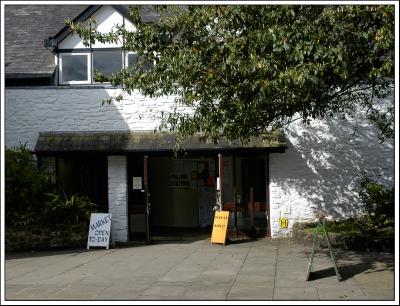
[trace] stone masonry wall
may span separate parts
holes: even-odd
[[[128,237],[127,194],[127,160],[125,156],[108,156],[108,195],[109,211],[112,215],[111,232],[111,241],[125,242],[128,241]]]
[[[283,236],[291,234],[291,228],[294,222],[307,222],[315,220],[315,212],[321,209],[325,211],[330,219],[343,219],[358,215],[363,205],[355,191],[356,187],[364,173],[388,186],[394,186],[394,146],[392,141],[379,143],[377,130],[366,120],[364,111],[358,111],[355,118],[344,118],[340,116],[323,120],[317,120],[308,125],[297,122],[291,124],[285,133],[288,147],[284,154],[270,154],[270,195],[272,236]],[[281,215],[288,218],[289,224],[287,229],[279,228],[279,219]]]
[[[296,122],[285,131],[288,145],[286,153],[270,155],[270,197],[272,237],[290,235],[291,227],[295,221],[301,222],[313,220],[315,211],[322,208],[328,213],[329,217],[337,219],[354,216],[360,211],[361,203],[354,189],[364,172],[380,178],[383,183],[390,185],[394,180],[394,146],[392,142],[380,144],[377,137],[377,132],[372,125],[365,120],[363,112],[359,112],[354,119],[331,118],[313,122],[309,126]],[[84,86],[67,87],[7,88],[5,94],[5,145],[11,147],[26,143],[28,148],[33,149],[40,131],[93,131],[152,130],[157,128],[161,121],[162,115],[172,111],[174,106],[174,96],[155,99],[146,98],[136,91],[122,101],[102,106],[102,99],[120,94],[120,89]],[[123,157],[109,157],[109,203],[111,209],[118,211],[115,216],[123,216],[122,209],[126,209],[126,163]],[[125,240],[128,234],[123,231],[128,221],[123,218],[116,222],[115,236]],[[280,229],[279,218],[281,214],[289,219],[289,229]],[[191,111],[186,108],[180,107],[178,111]]]
[[[56,248],[69,248],[74,247],[78,248],[86,247],[88,238],[88,224],[79,224],[75,225],[55,225],[41,226],[39,225],[35,226],[5,227],[5,251],[23,251]]]
[[[55,87],[7,88],[5,94],[5,145],[11,147],[26,143],[29,149],[34,149],[39,133],[46,131],[108,131],[149,130],[156,129],[161,121],[162,114],[172,112],[174,97],[154,99],[146,98],[136,91],[121,102],[115,102],[110,105],[102,105],[102,101],[109,97],[116,96],[122,92],[118,89],[108,88],[76,87]],[[180,111],[187,110],[182,107]]]

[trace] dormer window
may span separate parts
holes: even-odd
[[[91,74],[90,53],[59,53],[59,76],[60,84],[91,84]]]
[[[97,49],[92,51],[72,52],[65,52],[59,53],[59,85],[74,84],[91,84],[108,83],[111,75],[119,72],[126,67],[134,67],[138,62],[138,55],[134,52],[125,52],[121,49],[117,50],[103,49]],[[146,62],[140,69],[143,71],[149,71],[154,68],[154,62]]]
[[[45,45],[52,45],[58,52],[58,66],[59,70],[58,79],[58,84],[62,85],[73,84],[94,84],[109,83],[112,74],[116,74],[126,67],[135,67],[137,64],[137,53],[124,50],[123,43],[123,37],[118,41],[110,43],[98,42],[89,42],[86,44],[78,34],[70,31],[69,27],[66,27],[53,37],[46,40]],[[127,16],[127,10],[123,9],[119,6],[91,6],[86,10],[84,15],[75,19],[74,22],[81,22],[85,23],[89,16],[96,20],[96,30],[101,33],[108,33],[115,30],[116,25],[122,25],[127,29],[131,31],[135,31],[135,26]],[[155,63],[147,63],[137,68],[143,71],[151,70]]]

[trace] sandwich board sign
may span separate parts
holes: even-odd
[[[229,216],[229,211],[216,211],[215,214],[212,232],[211,243],[220,243],[225,245],[226,241],[226,236],[228,224]]]
[[[89,229],[87,247],[88,250],[90,246],[103,247],[109,248],[110,235],[111,223],[111,213],[92,213],[91,215]]]

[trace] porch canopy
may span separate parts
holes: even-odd
[[[138,152],[172,152],[177,142],[177,138],[175,134],[149,131],[120,131],[82,132],[40,132],[35,148],[36,153],[88,152],[106,152],[115,153]],[[246,145],[237,140],[229,142],[229,141],[222,139],[216,144],[208,141],[202,141],[199,136],[193,136],[185,140],[182,144],[182,148],[186,151],[259,151],[259,150],[271,152],[283,153],[286,148],[286,144],[284,134],[280,131],[272,131],[259,137],[253,137]]]

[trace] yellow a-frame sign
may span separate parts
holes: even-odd
[[[215,214],[212,233],[211,239],[211,243],[221,243],[225,245],[226,241],[226,236],[228,224],[229,216],[229,211],[216,211]]]

